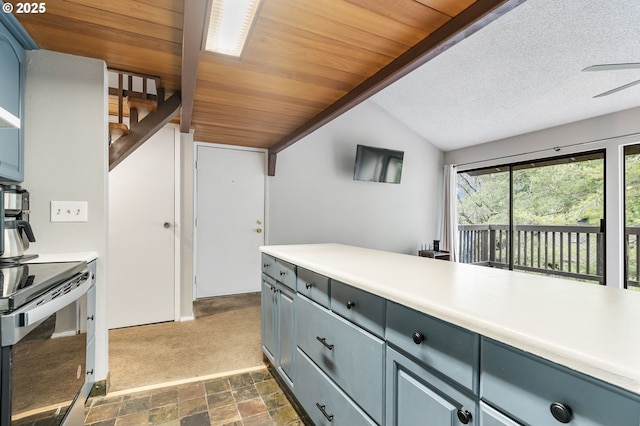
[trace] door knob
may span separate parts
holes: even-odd
[[[169,229],[171,226],[170,222],[166,221],[168,222],[164,222],[163,226],[165,229]]]
[[[261,228],[257,228],[256,232],[258,233],[262,233],[262,229]]]

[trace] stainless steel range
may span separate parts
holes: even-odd
[[[11,247],[11,255],[5,258],[0,254],[0,426],[8,426],[17,424],[70,425],[83,425],[85,394],[86,342],[87,319],[85,311],[87,291],[93,284],[95,278],[85,262],[37,263],[23,263],[27,256],[20,252],[23,235],[19,232],[10,231],[10,235],[13,240],[8,246],[5,232],[4,247]],[[14,212],[10,222],[21,220]],[[25,235],[29,240],[35,240],[29,226],[29,236]],[[26,225],[20,225],[16,229],[24,229]],[[0,187],[0,196],[5,188]]]

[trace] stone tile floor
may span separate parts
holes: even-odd
[[[154,425],[177,426],[239,425],[246,426],[271,425],[304,425],[298,415],[267,368],[240,374],[150,390],[140,392],[93,398],[87,401],[85,412],[85,425],[98,426],[133,426]]]

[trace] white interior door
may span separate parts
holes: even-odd
[[[258,248],[264,244],[264,201],[265,179],[265,152],[198,145],[197,149],[196,240],[196,298],[200,298],[260,291],[260,254]]]
[[[172,127],[164,127],[109,173],[109,269],[108,318],[109,328],[115,328],[175,320],[175,148],[177,129]]]

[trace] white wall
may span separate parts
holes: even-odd
[[[96,380],[104,380],[108,372],[108,341],[106,312],[107,278],[106,274],[107,234],[107,172],[108,168],[107,143],[107,100],[106,67],[103,61],[42,50],[26,52],[25,113],[25,179],[23,185],[31,194],[31,222],[36,239],[29,249],[29,253],[61,253],[95,251],[99,256],[97,267],[96,364]],[[70,223],[50,223],[50,204],[51,200],[74,201],[88,201],[88,222]]]
[[[442,153],[372,102],[364,102],[278,154],[277,159],[276,176],[268,178],[267,244],[284,244],[334,242],[404,253],[415,254],[421,245],[437,238],[437,220],[440,201],[442,168]],[[401,185],[356,181],[352,179],[357,144],[368,145],[405,151]]]
[[[582,152],[600,149],[604,149],[606,158],[605,168],[606,180],[605,194],[606,242],[606,282],[608,286],[624,287],[624,187],[623,146],[640,142],[640,107],[619,112],[488,143],[444,153],[444,164],[459,164],[458,170],[464,170]]]
[[[597,149],[613,145],[606,140],[640,132],[640,107],[616,113],[593,118],[500,140],[444,153],[444,163],[464,165],[467,169],[514,162]],[[558,152],[554,147],[562,147]]]
[[[193,130],[190,134],[181,133],[181,150],[180,154],[181,162],[181,169],[180,176],[181,186],[181,208],[180,215],[181,221],[179,225],[181,238],[181,262],[180,269],[181,273],[180,288],[180,314],[181,320],[189,320],[194,318],[193,307],[194,257],[194,153]]]

